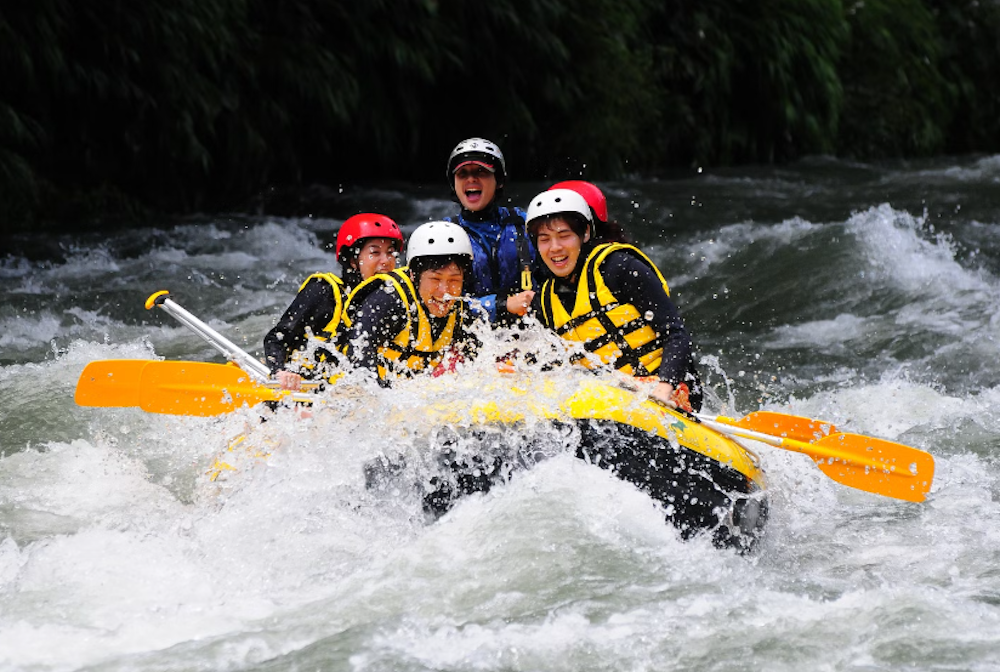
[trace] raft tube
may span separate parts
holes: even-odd
[[[484,437],[488,428],[525,426],[526,421],[575,424],[579,431],[575,452],[578,458],[607,470],[631,483],[662,505],[666,521],[676,527],[684,539],[708,533],[716,546],[751,552],[761,540],[768,513],[765,477],[756,454],[728,436],[708,428],[694,418],[668,408],[635,391],[595,379],[585,380],[572,392],[559,391],[550,381],[532,381],[514,388],[516,402],[488,400],[481,389],[456,400],[430,405],[425,421]],[[431,480],[433,486],[424,498],[424,510],[436,516],[445,513],[462,495],[487,491],[494,485],[508,480],[525,461],[511,454],[484,449],[481,455],[457,457],[446,450],[439,461],[444,471]],[[399,473],[401,465],[389,462],[373,465],[365,476],[371,488],[390,472]],[[517,446],[515,451],[520,455],[531,454],[531,446]]]

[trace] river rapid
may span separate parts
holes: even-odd
[[[843,487],[826,477],[808,457],[755,443],[768,477],[772,516],[758,553],[746,556],[714,548],[705,537],[683,542],[651,499],[611,474],[573,458],[554,435],[550,455],[488,494],[467,497],[439,521],[427,521],[410,492],[366,490],[363,467],[381,453],[425,448],[421,408],[439,399],[440,388],[420,384],[387,391],[358,384],[304,418],[282,408],[264,425],[250,408],[215,418],[148,414],[137,408],[84,408],[73,403],[77,379],[87,362],[100,359],[185,359],[222,362],[213,349],[162,311],[144,309],[149,294],[168,289],[177,302],[258,357],[262,339],[309,272],[339,269],[326,247],[341,218],[209,215],[132,230],[53,237],[21,240],[0,262],[0,670],[632,670],[1000,670],[1000,320],[1000,155],[874,166],[814,158],[788,167],[704,172],[602,183],[613,213],[662,269],[697,346],[711,412],[740,415],[763,408],[824,419],[847,431],[901,442],[933,453],[937,472],[927,502],[909,503]],[[443,184],[342,189],[342,208],[386,212],[410,231],[421,222],[454,213]],[[495,395],[482,368],[470,367],[465,394]],[[520,206],[546,184],[514,183],[507,196]]]

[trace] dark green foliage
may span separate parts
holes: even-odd
[[[718,0],[714,2],[685,1],[665,3],[654,14],[652,39],[657,49],[658,88],[666,115],[666,138],[661,164],[723,164],[785,160],[805,153],[830,152],[840,110],[841,86],[835,64],[848,33],[838,0]]]
[[[855,0],[847,11],[851,26],[851,39],[840,66],[845,88],[843,119],[837,145],[841,153],[864,158],[933,154],[945,148],[945,131],[949,126],[955,105],[957,91],[941,70],[944,41],[924,0],[886,0],[874,2]]]
[[[657,117],[655,87],[649,67],[650,48],[643,38],[644,0],[582,0],[570,3],[497,0],[487,3],[471,3],[464,0],[447,0],[440,5],[441,39],[450,59],[430,97],[425,99],[424,129],[435,128],[434,142],[423,147],[432,153],[431,173],[443,175],[448,151],[458,140],[475,134],[494,138],[510,152],[514,177],[564,176],[585,169],[606,174],[621,171],[633,154],[640,154]]]
[[[508,154],[513,179],[599,178],[629,172],[659,172],[673,167],[783,161],[811,153],[835,153],[863,158],[951,151],[1000,151],[1000,4],[973,0],[671,0],[495,0],[485,3],[451,0],[149,0],[143,2],[36,0],[6,4],[0,12],[0,216],[4,231],[24,229],[36,221],[136,216],[145,205],[172,212],[243,207],[267,187],[362,179],[442,180],[447,152],[461,138],[479,134],[499,141]]]
[[[1000,3],[975,0],[931,0],[928,4],[944,39],[942,54],[942,75],[952,84],[956,98],[951,123],[945,130],[947,151],[953,153],[996,151],[1000,146],[1000,55]]]

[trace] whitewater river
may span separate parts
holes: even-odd
[[[1000,156],[877,167],[815,160],[783,169],[693,173],[676,179],[605,182],[612,210],[664,271],[698,348],[713,412],[741,415],[762,407],[829,420],[843,430],[892,440],[932,452],[938,472],[926,503],[908,503],[850,489],[827,478],[806,456],[757,445],[770,484],[771,518],[760,550],[751,557],[716,549],[704,538],[684,542],[639,490],[559,450],[487,495],[470,496],[437,522],[427,522],[408,490],[373,493],[364,486],[364,465],[380,453],[424,446],[416,427],[433,392],[359,389],[333,397],[309,419],[284,409],[263,425],[249,409],[214,419],[148,414],[137,408],[82,408],[73,403],[77,378],[88,361],[115,358],[221,360],[215,351],[161,310],[145,310],[145,298],[159,289],[254,354],[306,274],[337,267],[323,246],[342,219],[211,216],[124,232],[24,239],[0,253],[0,670],[631,670],[1000,670],[1000,388]],[[394,215],[406,229],[454,210],[441,184],[348,192],[338,196],[352,207]],[[509,195],[521,206],[544,184],[514,184]],[[233,468],[212,481],[220,454]]]

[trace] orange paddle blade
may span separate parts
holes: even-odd
[[[146,412],[180,415],[212,416],[230,412],[245,405],[253,406],[263,401],[280,400],[284,395],[280,391],[255,383],[247,373],[236,365],[185,361],[153,361],[142,370],[137,404]]]
[[[907,501],[923,502],[931,488],[935,469],[934,458],[928,453],[896,442],[855,434],[837,433],[822,438],[813,444],[806,444],[810,450],[799,450],[800,446],[791,448],[810,455],[825,474],[837,482],[857,489]]]
[[[737,420],[720,416],[714,419],[719,422],[760,432],[774,436],[812,443],[837,432],[836,427],[831,423],[806,417],[780,413],[771,411],[757,411]]]
[[[812,443],[735,426],[735,421],[724,423],[719,419],[698,415],[703,423],[717,430],[731,435],[762,442],[770,445],[810,456],[826,475],[841,484],[861,490],[908,501],[920,502],[924,500],[931,487],[934,473],[934,459],[929,453],[896,442],[855,434],[837,433],[822,437]]]
[[[124,407],[135,406],[139,397],[140,381],[143,368],[148,364],[157,362],[150,360],[126,359],[117,360],[98,360],[88,363],[78,379],[74,397],[76,403],[81,406],[108,407]]]

